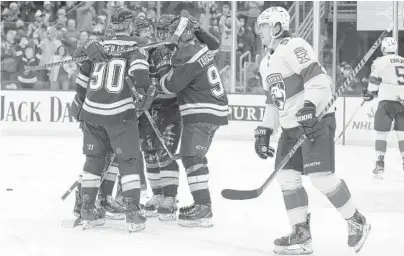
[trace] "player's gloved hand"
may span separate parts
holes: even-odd
[[[150,58],[151,61],[153,66],[155,66],[155,77],[159,79],[167,73],[168,73],[171,67],[171,59],[172,55],[170,50],[165,46],[161,46],[151,53]]]
[[[365,86],[362,90],[362,94],[361,95],[364,101],[372,101],[374,99],[375,95],[375,94],[370,91],[368,91],[368,90]]]
[[[72,102],[71,107],[71,112],[70,114],[78,121],[79,121],[79,117],[80,113],[81,110],[83,105],[83,101],[79,99],[78,95],[75,95],[75,96]]]
[[[142,112],[147,110],[151,108],[151,105],[156,96],[156,86],[154,83],[154,82],[148,87],[147,92],[143,92],[145,91],[141,88],[137,90],[141,98],[140,99],[135,101],[135,104],[136,110]],[[152,81],[156,79],[154,79],[152,78]]]
[[[309,101],[305,101],[303,108],[302,108],[296,113],[297,121],[300,125],[301,128],[305,134],[307,138],[313,141],[320,135],[322,134],[322,125],[321,123],[316,116],[316,107],[313,103]]]
[[[269,157],[273,157],[275,152],[275,149],[269,146],[270,138],[270,137],[272,133],[272,129],[260,126],[258,126],[255,130],[255,150],[258,156],[263,159],[267,159]]]
[[[91,41],[87,41],[82,48],[84,55],[88,57],[90,61],[95,62],[106,62],[108,59],[103,47],[98,41],[94,40],[89,40]]]

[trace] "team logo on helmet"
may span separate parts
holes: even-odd
[[[266,78],[267,84],[267,86],[266,90],[270,93],[270,96],[274,105],[280,110],[284,110],[285,100],[286,102],[286,89],[284,81],[282,75],[278,73],[279,74],[273,74],[269,76]]]

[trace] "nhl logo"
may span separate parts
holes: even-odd
[[[273,104],[280,110],[284,110],[284,108],[286,97],[286,91],[285,84],[284,82],[281,74],[273,74],[269,76],[266,79],[268,86],[268,91],[272,100]]]

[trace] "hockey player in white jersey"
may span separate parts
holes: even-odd
[[[304,39],[291,36],[289,32],[290,15],[283,7],[271,7],[260,14],[257,20],[259,32],[263,43],[269,48],[268,52],[261,61],[260,71],[267,97],[265,115],[261,124],[255,131],[255,149],[258,156],[264,159],[275,156],[275,149],[270,146],[270,137],[280,126],[282,130],[276,152],[275,165],[278,165],[304,133],[308,138],[276,176],[283,194],[284,201],[292,229],[291,233],[274,241],[275,247],[274,252],[278,255],[296,255],[312,253],[310,224],[308,210],[308,195],[302,184],[302,175],[308,175],[311,179],[311,183],[324,194],[346,220],[348,225],[348,245],[358,252],[367,238],[370,228],[364,216],[360,214],[353,202],[347,184],[335,175],[335,148],[334,139],[336,124],[334,109],[326,114],[322,120],[316,118],[332,98],[331,80],[322,66],[316,59],[312,48]]]
[[[378,58],[374,61],[369,79],[369,83],[368,88],[363,88],[362,96],[364,100],[371,101],[376,95],[379,101],[376,113],[374,119],[374,128],[376,132],[375,151],[376,149],[376,165],[373,172],[376,178],[381,179],[384,171],[384,158],[387,147],[387,137],[392,127],[393,120],[394,122],[394,128],[398,141],[399,148],[403,162],[404,169],[404,107],[400,102],[400,98],[404,100],[404,58],[397,55],[397,41],[392,37],[387,37],[382,41],[381,50],[384,56]]]

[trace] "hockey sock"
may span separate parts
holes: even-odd
[[[189,186],[191,192],[195,203],[198,204],[204,204],[206,205],[211,204],[211,200],[208,183],[208,179],[209,171],[207,166],[207,162],[206,158],[192,157],[185,157],[182,159],[187,175],[187,179]]]
[[[81,198],[82,195],[81,194],[82,180],[82,174],[80,174],[78,179],[77,182],[78,182],[77,185],[77,189],[80,195]]]
[[[306,191],[303,186],[299,188],[294,190],[290,190],[282,191],[284,199],[284,201],[288,216],[291,226],[293,226],[300,223],[303,223],[307,221],[308,204],[308,196]]]
[[[333,173],[329,172],[330,173],[321,173],[309,174],[313,185],[318,189],[324,194],[326,195],[329,200],[338,210],[345,219],[351,218],[357,209],[352,200],[350,192],[344,180],[337,178]]]
[[[140,189],[141,187],[140,178],[138,174],[126,174],[128,175],[123,175],[121,179],[122,187],[122,195],[125,197],[132,197],[136,203],[139,203],[140,199]]]
[[[160,171],[159,167],[151,168],[152,167],[147,167],[147,176],[154,196],[155,195],[162,195],[163,193],[163,189],[161,184],[161,180]],[[151,166],[147,164],[146,166]]]
[[[116,164],[114,161],[108,168],[104,175],[104,178],[101,184],[100,190],[106,195],[112,195],[113,190],[117,175],[119,171],[117,162]]]
[[[400,152],[402,158],[404,159],[404,132],[402,131],[396,131],[396,136],[398,140],[398,144]]]
[[[100,176],[85,172],[84,172],[82,176],[81,191],[81,196],[85,195],[83,194],[88,194],[95,197],[97,193],[100,186],[101,177]]]
[[[172,197],[176,197],[179,183],[179,167],[176,161],[171,161],[168,165],[164,167],[160,167],[160,171],[161,183],[163,190],[164,196]]]
[[[390,132],[384,132],[376,131],[376,136],[375,147],[376,153],[376,157],[378,160],[380,156],[384,156],[386,152],[387,148],[387,141],[388,133]]]

